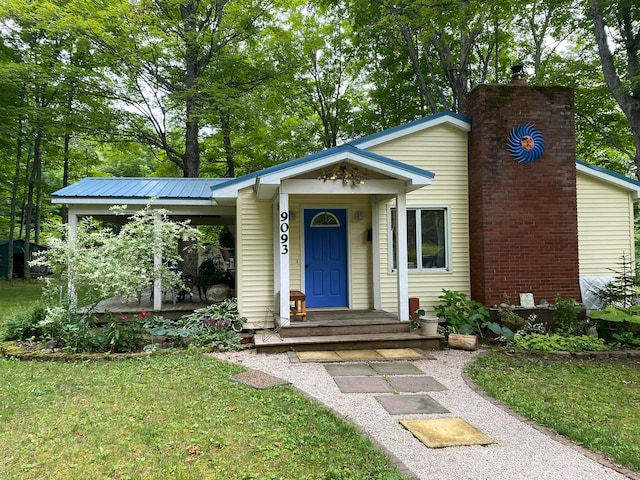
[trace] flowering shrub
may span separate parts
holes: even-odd
[[[51,238],[49,250],[38,253],[31,265],[43,267],[56,274],[52,277],[47,277],[49,291],[55,299],[57,305],[62,297],[64,307],[70,311],[75,311],[77,305],[76,296],[77,287],[81,286],[83,304],[88,305],[89,312],[101,300],[117,296],[139,296],[143,288],[150,286],[156,280],[161,280],[164,286],[178,291],[185,288],[179,273],[168,268],[182,260],[178,250],[178,240],[194,240],[198,232],[186,222],[177,222],[170,219],[168,210],[154,209],[148,204],[145,208],[133,213],[117,233],[112,228],[103,226],[89,217],[80,219],[77,232],[69,232],[66,226],[61,228],[61,239]],[[127,206],[111,207],[115,215],[125,215]],[[166,262],[158,268],[154,268],[154,259],[157,254]]]

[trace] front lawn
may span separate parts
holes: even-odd
[[[404,479],[384,455],[350,425],[286,385],[260,390],[228,380],[242,368],[197,353],[191,354],[185,352],[131,360],[67,363],[22,361],[0,358],[0,479],[164,479]]]
[[[467,369],[471,378],[490,395],[505,403],[515,411],[593,451],[604,453],[615,462],[640,472],[640,361],[612,362],[547,360],[540,358],[513,357],[497,351],[480,358]]]
[[[17,311],[22,310],[31,304],[38,302],[42,295],[42,291],[43,283],[38,280],[31,280],[17,279],[9,281],[5,279],[0,279],[0,326],[4,318]]]

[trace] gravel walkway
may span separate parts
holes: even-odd
[[[620,480],[640,477],[631,473],[626,476],[594,460],[595,456],[566,441],[528,424],[512,413],[472,390],[461,374],[465,365],[477,354],[452,350],[429,352],[430,358],[410,362],[446,387],[446,391],[428,392],[432,397],[452,413],[427,416],[431,418],[459,416],[497,442],[487,446],[452,447],[437,449],[427,448],[399,423],[400,419],[425,418],[425,415],[389,415],[371,393],[342,393],[322,363],[292,363],[288,354],[257,354],[254,349],[245,351],[213,354],[218,358],[261,371],[285,380],[356,425],[402,464],[406,473],[425,480],[534,479],[557,480]]]

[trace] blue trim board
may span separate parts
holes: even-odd
[[[408,129],[421,124],[431,122],[436,119],[448,116],[467,123],[471,126],[471,119],[469,118],[449,110],[446,110],[441,112],[417,119],[398,126],[393,127],[373,134],[350,141],[349,144],[356,145],[363,143],[388,135],[394,134],[403,130]]]
[[[621,174],[612,170],[607,169],[594,164],[588,163],[580,159],[576,159],[576,163],[596,171],[616,178],[631,184],[637,187],[640,187],[640,181],[631,178]]]

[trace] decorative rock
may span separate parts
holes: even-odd
[[[610,354],[610,352],[606,351],[596,351],[592,352],[589,353],[591,353],[591,357],[595,359],[605,359],[609,358]]]
[[[215,302],[220,302],[230,297],[231,295],[231,289],[228,285],[224,284],[218,284],[212,286],[207,289],[207,297],[210,301]]]
[[[628,355],[626,351],[621,351],[616,350],[609,352],[611,358],[624,359],[628,357]]]

